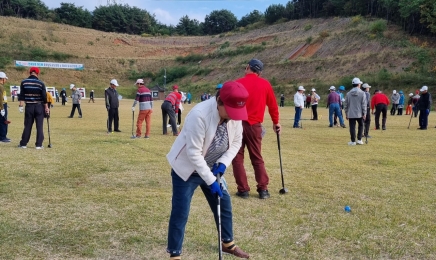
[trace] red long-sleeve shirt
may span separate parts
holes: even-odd
[[[248,115],[248,119],[247,122],[251,125],[258,123],[263,123],[265,111],[266,106],[268,106],[268,110],[274,125],[279,123],[279,111],[276,99],[271,85],[268,81],[253,73],[254,74],[246,74],[245,77],[235,80],[241,83],[246,89],[249,94],[249,96],[246,102],[246,107]]]
[[[177,112],[178,114],[180,105],[181,99],[182,97],[180,93],[178,92],[173,91],[166,97],[165,101],[169,101],[173,106],[176,114]]]
[[[390,103],[390,102],[387,96],[381,93],[376,93],[371,100],[371,109],[374,110],[374,107],[378,104],[382,104],[389,105]]]

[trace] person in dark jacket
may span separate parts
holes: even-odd
[[[92,100],[93,103],[95,103],[94,100],[94,90],[91,90],[90,94],[90,98],[88,102],[89,104]]]
[[[280,99],[280,107],[284,107],[284,104],[285,98],[284,94],[281,94]]]
[[[105,90],[105,100],[106,108],[108,112],[108,119],[107,126],[108,132],[112,132],[112,123],[113,121],[114,131],[117,132],[121,132],[119,129],[119,114],[118,110],[119,106],[118,92],[116,91],[116,87],[120,86],[119,85],[116,79],[112,79],[110,82],[110,87]]]
[[[35,122],[36,124],[37,133],[35,145],[38,150],[43,148],[42,144],[44,139],[43,127],[44,119],[44,115],[49,115],[50,111],[47,104],[46,87],[44,83],[40,80],[38,78],[40,71],[38,67],[31,67],[29,72],[30,76],[22,81],[20,87],[21,90],[18,99],[20,103],[19,108],[20,113],[25,112],[24,123],[24,128],[20,142],[18,146],[20,148],[27,148],[27,143],[29,142],[32,130],[33,123]],[[26,104],[24,112],[23,103]]]
[[[421,94],[420,98],[418,101],[417,106],[420,113],[419,114],[419,126],[418,130],[427,130],[428,122],[428,116],[430,112],[430,109],[432,101],[430,93],[428,93],[428,88],[427,86],[423,86],[420,90]]]
[[[61,90],[60,94],[62,101],[62,105],[65,106],[67,96],[66,91],[66,89],[64,88],[62,88],[62,92]]]

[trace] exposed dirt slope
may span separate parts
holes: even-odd
[[[130,69],[156,71],[164,67],[168,68],[180,64],[174,61],[176,57],[191,54],[207,54],[218,50],[227,41],[230,49],[234,49],[239,46],[261,45],[266,48],[258,53],[203,60],[200,67],[213,69],[207,76],[189,76],[177,83],[182,84],[213,84],[242,76],[244,65],[249,59],[256,57],[265,63],[264,76],[281,84],[310,84],[314,79],[325,81],[326,86],[343,76],[356,76],[386,68],[392,72],[401,72],[415,60],[402,54],[405,47],[396,47],[388,42],[407,37],[397,27],[389,27],[390,39],[383,44],[378,40],[369,40],[366,24],[353,25],[351,18],[303,20],[292,21],[246,32],[228,33],[228,35],[196,37],[154,37],[146,38],[138,36],[110,33],[45,22],[5,17],[0,17],[1,31],[1,41],[22,41],[25,45],[36,46],[46,49],[76,55],[67,62],[85,63],[85,71],[77,71],[44,69],[44,79],[49,85],[66,86],[72,82],[86,87],[107,85],[111,78],[118,78],[122,84],[131,86],[132,82],[127,79],[126,71]],[[12,66],[6,69],[12,82],[17,82],[26,76],[26,72],[14,70]]]

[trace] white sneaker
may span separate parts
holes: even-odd
[[[356,142],[348,142],[348,145],[353,146],[357,145],[356,144]]]
[[[362,140],[358,140],[357,143],[357,145],[363,145],[364,144]]]
[[[167,128],[171,127],[171,124],[167,124]]]
[[[24,146],[18,145],[18,148],[22,148],[23,149],[27,148],[27,146]]]
[[[39,146],[39,148],[37,145],[36,149],[39,150],[45,148],[43,146]]]
[[[177,128],[181,127],[179,126],[181,125],[177,125]]]

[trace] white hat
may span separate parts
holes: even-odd
[[[94,92],[94,90],[91,90],[91,92]]]
[[[335,90],[337,89],[333,86],[332,86],[328,89],[331,90]]]
[[[315,92],[316,91],[315,88],[311,88],[313,89],[310,91]]]
[[[136,83],[134,84],[139,84],[137,83],[141,84],[145,84],[144,83],[143,79],[137,79]]]
[[[118,87],[119,85],[116,79],[112,79],[110,82],[111,85],[114,85]]]
[[[413,93],[409,93],[409,96],[412,97],[413,95]]]
[[[353,78],[352,83],[353,84],[363,84],[363,83],[360,79],[356,77],[357,78]]]
[[[70,84],[70,89],[72,89],[76,86],[74,84]]]
[[[8,79],[8,78],[4,72],[0,72],[0,78],[4,79]]]
[[[304,87],[303,86],[299,86],[298,89],[298,91],[302,90],[305,91]]]
[[[428,87],[427,86],[423,86],[420,90],[421,92],[426,91],[428,91]]]
[[[371,88],[371,86],[369,84],[365,83],[361,86],[364,88]]]
[[[393,94],[396,94],[397,93],[396,90],[393,90]]]

